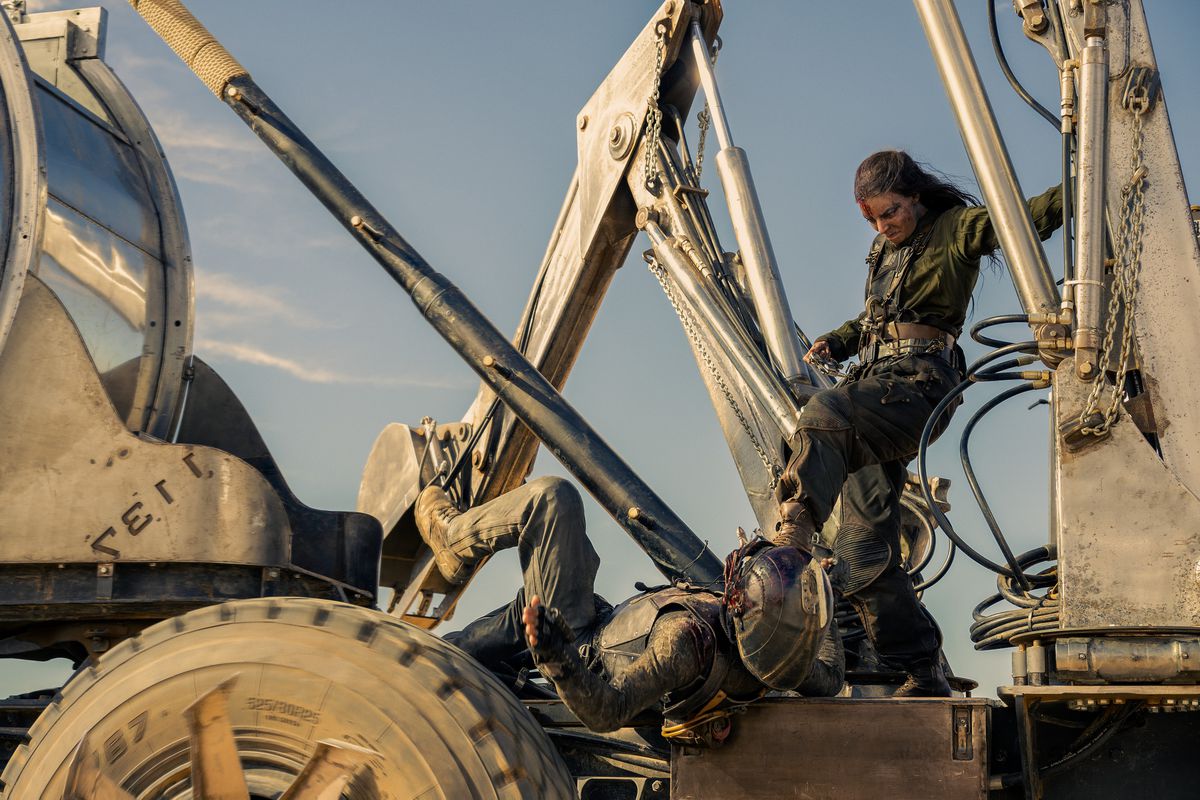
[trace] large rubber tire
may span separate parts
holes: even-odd
[[[192,799],[188,769],[188,729],[183,710],[203,694],[236,675],[227,706],[243,767],[253,798],[277,798],[322,739],[341,739],[379,752],[344,791],[347,799],[388,798],[575,798],[572,780],[543,730],[507,689],[467,656],[431,634],[373,611],[329,601],[273,598],[236,601],[208,607],[162,622],[123,642],[75,675],[30,730],[30,742],[18,749],[2,776],[6,800],[61,800],[75,749],[86,734],[88,748],[98,753],[101,770],[139,800]]]

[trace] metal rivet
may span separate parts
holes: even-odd
[[[496,365],[496,361],[494,357],[490,355],[485,355],[482,359],[482,365],[486,367],[491,368]]]

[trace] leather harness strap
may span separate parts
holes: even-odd
[[[946,348],[953,347],[956,337],[932,325],[917,323],[891,322],[885,327],[884,334],[885,340],[892,341],[910,339],[943,340]]]

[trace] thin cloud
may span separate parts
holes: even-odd
[[[195,349],[200,357],[212,357],[276,369],[302,381],[320,384],[345,384],[393,387],[448,388],[459,388],[461,384],[454,382],[410,377],[376,376],[355,375],[306,364],[296,360],[274,354],[246,344],[210,339],[200,339]]]
[[[227,130],[175,109],[152,108],[146,112],[152,122],[175,175],[181,179],[235,189],[240,193],[266,191],[261,182],[247,178],[247,172],[258,162],[261,149],[252,138],[235,129]]]
[[[249,285],[225,273],[205,271],[196,277],[197,298],[226,307],[213,313],[207,313],[204,318],[206,323],[218,322],[222,325],[262,321],[268,319],[279,320],[301,329],[324,329],[336,327],[329,322],[293,305],[282,296],[285,290],[278,286],[262,285]]]
[[[325,250],[357,251],[354,241],[349,235],[337,232],[323,233],[308,233],[297,229],[297,223],[285,213],[279,213],[276,208],[268,206],[259,210],[258,227],[252,230],[248,229],[236,215],[224,214],[215,214],[189,221],[189,228],[220,241],[222,245],[246,260],[255,257],[262,259],[275,259],[281,255],[276,237],[285,235],[293,252]]]
[[[135,53],[123,52],[115,56],[116,72],[122,77],[150,121],[170,163],[173,172],[178,179],[236,189],[241,193],[265,191],[260,182],[248,179],[247,172],[261,162],[265,151],[254,135],[228,116],[215,100],[202,114],[182,108],[175,89],[181,81],[192,80],[180,62],[161,58],[148,58]]]

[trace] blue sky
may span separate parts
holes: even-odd
[[[274,98],[433,265],[461,287],[503,330],[514,330],[575,164],[575,115],[658,5],[638,0],[433,3],[412,1],[194,0],[188,4]],[[108,58],[154,123],[180,185],[197,269],[196,353],[214,365],[242,397],[298,496],[314,507],[353,508],[362,465],[377,432],[390,422],[459,419],[475,393],[475,377],[424,323],[404,295],[228,110],[218,103],[124,4],[110,2]],[[873,236],[851,201],[852,171],[865,154],[897,146],[972,185],[971,170],[912,5],[891,0],[845,3],[729,0],[717,73],[736,142],[748,151],[795,317],[811,336],[838,325],[861,308],[863,258]],[[640,241],[615,280],[566,390],[568,398],[686,521],[720,553],[733,546],[735,527],[754,523],[679,324],[638,254],[648,245]],[[1016,401],[988,417],[973,440],[979,476],[1017,550],[1047,540],[1047,413]],[[1190,0],[1153,0],[1150,24],[1186,180],[1200,203],[1200,110],[1196,102],[1200,6]],[[1058,135],[1011,93],[994,62],[986,28],[986,0],[958,4],[1023,188],[1031,196],[1058,181]],[[1008,679],[1008,654],[976,654],[966,638],[971,608],[995,587],[991,575],[960,557],[950,575],[926,597],[945,634],[947,652],[958,673],[978,677],[986,690]],[[589,529],[603,559],[598,590],[613,601],[630,595],[635,581],[657,579],[648,560],[590,500]],[[994,0],[1013,67],[1043,104],[1057,107],[1056,73],[1042,50],[1024,39],[1007,0]],[[954,479],[952,516],[959,530],[986,549],[985,531],[957,466],[957,429],[984,397],[969,397],[955,424],[933,451],[931,471]],[[450,627],[510,600],[520,582],[514,557],[501,557],[472,584]],[[1018,310],[1006,271],[985,271],[975,298],[973,318]],[[25,690],[61,681],[61,667],[0,664],[0,691]],[[552,457],[540,458],[534,474],[564,474]],[[1057,236],[1046,247],[1052,265],[1061,261]],[[33,11],[75,4],[30,2]]]

